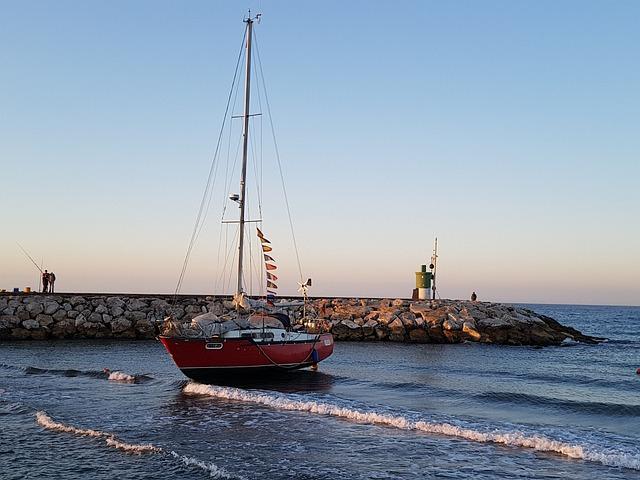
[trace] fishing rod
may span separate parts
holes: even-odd
[[[19,247],[23,252],[35,266],[42,274],[43,272],[43,271],[41,267],[39,266],[38,265],[25,249],[18,243],[16,242]]]

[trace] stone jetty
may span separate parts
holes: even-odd
[[[412,343],[450,343],[473,342],[508,345],[558,345],[565,341],[596,343],[602,339],[588,336],[549,317],[538,314],[529,309],[503,304],[454,300],[414,301],[401,299],[312,298],[307,302],[304,319],[300,299],[283,299],[279,301],[299,304],[282,307],[297,324],[312,321],[316,329],[331,331],[337,341],[382,341]],[[50,339],[73,338],[106,338],[147,339],[154,338],[165,318],[169,315],[180,322],[188,323],[196,316],[206,312],[212,312],[226,320],[238,315],[228,297],[194,296],[181,295],[175,298],[169,295],[33,294],[0,294],[0,340]]]

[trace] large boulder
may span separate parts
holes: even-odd
[[[147,303],[139,299],[134,298],[129,300],[126,305],[126,309],[129,311],[140,311],[145,309],[149,307],[148,306]]]
[[[113,333],[121,333],[131,328],[132,326],[132,322],[124,317],[120,317],[111,321],[111,329]]]
[[[34,319],[30,319],[22,322],[22,325],[25,329],[30,330],[38,329],[41,325]]]
[[[0,322],[8,327],[13,327],[17,326],[21,324],[22,320],[26,320],[29,318],[25,319],[21,319],[20,317],[12,315],[0,315]]]
[[[43,313],[44,312],[44,308],[42,303],[29,303],[26,305],[26,309],[29,313],[32,318],[34,318],[39,314]]]
[[[415,315],[411,312],[403,312],[399,317],[403,324],[403,325],[408,332],[416,327],[416,319]]]
[[[377,320],[380,324],[384,325],[388,325],[395,321],[397,319],[398,319],[397,315],[392,311],[379,312]]]
[[[335,335],[337,340],[361,340],[363,336],[363,331],[361,327],[351,320],[343,320],[332,327],[331,331]]]
[[[378,324],[375,328],[375,335],[378,340],[387,340],[389,337],[389,329],[384,325]]]
[[[424,329],[420,328],[415,328],[409,332],[409,341],[413,343],[429,343],[429,337],[427,333]]]
[[[377,328],[379,324],[376,320],[371,319],[367,321],[362,325],[363,333],[364,337],[374,337],[376,334],[376,328]]]
[[[463,321],[454,314],[452,313],[448,313],[447,318],[443,321],[442,326],[445,331],[458,331],[462,330]]]
[[[54,313],[59,309],[60,309],[60,305],[57,302],[53,301],[49,301],[51,302],[46,302],[44,305],[44,313],[48,315],[52,315]]]
[[[145,338],[147,339],[154,338],[155,334],[155,326],[149,319],[147,319],[136,321],[135,328],[138,338]]]
[[[142,320],[146,320],[147,316],[146,313],[139,311],[126,311],[124,314],[125,317],[135,323]],[[190,319],[194,317],[196,315],[191,313],[192,317]]]
[[[112,309],[116,307],[123,308],[125,305],[125,301],[124,301],[119,297],[108,297],[105,301],[105,305],[110,309]]]
[[[389,332],[390,330],[389,338],[391,341],[395,341],[400,342],[404,341],[406,337],[406,330],[404,325],[401,319],[396,317],[392,322],[388,324]]]
[[[74,296],[69,299],[69,303],[74,307],[78,307],[80,305],[87,303],[87,301],[84,297],[80,296]]]
[[[87,318],[83,315],[85,314],[80,314],[75,317],[75,319],[74,324],[76,328],[78,328],[82,325],[87,322]]]
[[[51,333],[52,337],[57,338],[70,338],[75,334],[76,330],[75,326],[74,321],[70,320],[62,320],[57,322],[53,325],[51,329]]]
[[[53,317],[50,315],[43,314],[39,314],[38,316],[37,314],[35,321],[42,327],[47,327],[51,325],[54,321]]]
[[[466,339],[473,341],[481,341],[481,334],[477,331],[475,322],[471,321],[465,321],[462,327],[462,331]]]

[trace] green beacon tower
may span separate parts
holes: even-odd
[[[416,282],[417,298],[420,300],[426,300],[430,298],[431,283],[433,274],[427,270],[427,265],[421,265],[421,271],[415,273],[416,275]]]

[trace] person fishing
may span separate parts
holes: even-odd
[[[49,273],[49,293],[54,293],[54,286],[56,278],[56,277],[53,271]]]
[[[42,284],[43,288],[42,293],[47,293],[49,288],[49,278],[50,278],[49,274],[47,270],[45,270],[42,274]]]

